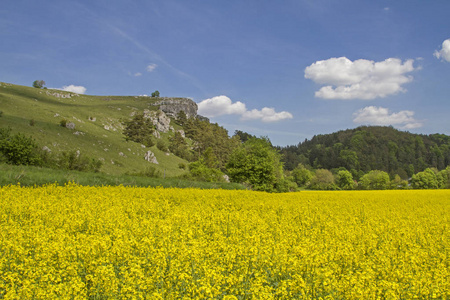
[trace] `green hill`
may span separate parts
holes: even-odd
[[[440,171],[450,164],[450,136],[440,134],[424,135],[411,133],[397,130],[391,127],[375,126],[362,126],[357,128],[340,131],[329,134],[318,135],[297,145],[279,148],[284,157],[285,168],[292,170],[300,163],[316,168],[334,169],[343,167],[356,173],[366,173],[371,170],[378,170],[385,171],[392,175],[399,174],[402,178],[406,178],[427,168],[436,168]]]
[[[47,147],[53,153],[59,153],[63,151],[78,151],[84,156],[101,160],[103,164],[101,171],[108,174],[140,173],[144,171],[149,167],[154,167],[169,178],[187,172],[179,168],[179,164],[188,162],[174,155],[162,152],[155,146],[144,148],[141,144],[125,140],[123,133],[123,122],[131,119],[133,114],[147,111],[157,111],[160,107],[154,103],[168,98],[155,98],[140,96],[91,96],[51,89],[41,89],[16,85],[0,82],[0,128],[10,127],[13,133],[23,133],[34,138],[40,147]],[[167,132],[159,132],[161,140],[166,141],[173,136],[175,131],[182,128],[171,119],[170,125],[172,129]],[[159,164],[150,163],[143,158],[148,150],[153,152]],[[62,121],[68,123],[73,123],[76,128],[70,129],[60,125]],[[172,102],[192,100],[180,98],[170,98]]]

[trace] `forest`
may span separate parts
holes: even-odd
[[[450,163],[450,136],[441,134],[421,135],[397,130],[392,127],[374,126],[363,126],[353,129],[343,130],[329,134],[317,135],[296,145],[276,148],[281,152],[285,170],[294,170],[299,164],[316,169],[326,169],[330,170],[344,168],[350,171],[357,178],[372,170],[378,170],[386,172],[392,177],[398,174],[403,180],[412,177],[415,173],[423,171],[428,168],[434,168],[438,170],[444,170]]]

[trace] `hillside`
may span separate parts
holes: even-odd
[[[28,136],[32,136],[41,147],[46,147],[53,153],[64,151],[77,151],[85,156],[99,159],[104,162],[101,171],[110,174],[139,173],[151,166],[170,177],[179,175],[186,171],[179,168],[180,163],[187,164],[186,160],[171,154],[160,151],[156,146],[144,148],[141,144],[125,140],[123,133],[123,122],[131,119],[134,114],[146,111],[150,115],[152,111],[165,110],[167,114],[162,114],[161,121],[156,120],[156,130],[155,135],[160,139],[167,142],[174,132],[183,128],[173,122],[173,114],[182,107],[189,117],[196,113],[196,104],[191,100],[183,98],[155,98],[140,96],[90,96],[49,89],[41,89],[4,83],[0,83],[0,128],[10,127],[13,133],[21,132]],[[145,155],[149,150],[153,152],[159,164],[155,164],[145,160]],[[59,125],[63,120],[74,125],[73,130]]]
[[[330,169],[343,167],[349,170],[354,170],[365,173],[371,170],[381,170],[393,174],[399,174],[403,179],[429,167],[433,167],[441,170],[450,164],[450,137],[442,134],[422,135],[397,130],[391,127],[371,126],[362,126],[357,128],[340,131],[334,133],[314,136],[311,140],[307,140],[295,146],[290,146],[279,149],[284,156],[285,167],[292,170],[300,163],[316,168]]]

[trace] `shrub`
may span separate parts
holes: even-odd
[[[20,133],[11,136],[11,128],[2,128],[0,131],[0,153],[2,153],[2,160],[7,163],[17,165],[39,165],[41,162],[38,146],[32,137],[28,137]]]
[[[169,150],[166,143],[162,140],[160,138],[157,142],[157,144],[156,144],[158,149],[164,152],[168,152]]]
[[[60,119],[60,126],[65,128],[67,124],[68,121],[66,119],[62,119],[61,121]]]

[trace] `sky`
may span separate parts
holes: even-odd
[[[381,125],[421,134],[443,133],[450,136],[450,0],[421,1],[417,0],[282,0],[278,1],[256,0],[183,0],[44,0],[3,0],[0,9],[0,81],[29,86],[36,80],[45,80],[47,88],[56,88],[91,95],[149,95],[157,89],[162,97],[189,97],[199,105],[199,114],[226,128],[231,136],[237,130],[268,137],[275,146],[295,145],[314,136],[366,125]]]

